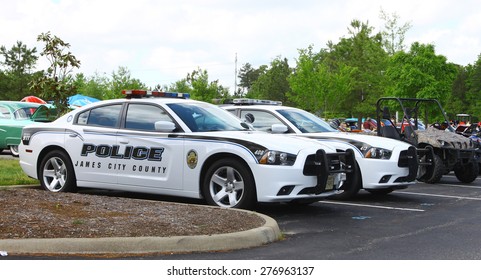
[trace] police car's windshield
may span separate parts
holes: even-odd
[[[183,121],[189,128],[193,132],[222,131],[235,131],[246,130],[246,127],[242,126],[240,120],[230,113],[214,105],[206,103],[172,103],[167,106],[174,111]]]
[[[333,132],[338,131],[334,129],[326,122],[314,115],[305,111],[299,110],[290,110],[282,109],[277,111],[302,132],[305,133],[329,132]]]

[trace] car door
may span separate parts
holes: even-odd
[[[119,148],[117,144],[117,134],[120,121],[120,115],[122,108],[122,104],[118,103],[94,108],[78,114],[70,130],[66,131],[65,142],[65,146],[72,160],[74,167],[77,181],[114,184],[117,182],[118,162],[119,155],[123,153]]]
[[[162,131],[156,130],[156,125],[159,121],[164,123],[169,122],[174,123],[171,117],[158,104],[142,103],[130,103],[127,108],[125,116],[118,135],[118,144],[121,150],[124,151],[124,158],[119,158],[118,163],[119,170],[118,183],[121,185],[135,186],[136,188],[155,189],[182,189],[183,184],[184,144],[184,139],[175,137],[168,137],[173,131]]]

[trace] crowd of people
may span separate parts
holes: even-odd
[[[376,132],[378,128],[378,123],[373,119],[367,116],[362,123],[361,127],[359,128],[357,120],[353,119],[347,119],[342,121],[338,119],[331,120],[331,126],[341,131],[348,132]],[[476,134],[481,133],[481,122],[472,124],[468,121],[469,122],[457,121],[451,121],[450,125],[459,132],[463,133]],[[439,124],[435,123],[431,125],[434,127],[443,130],[449,127],[447,121]],[[390,121],[386,120],[380,125],[392,125],[397,126],[398,124],[394,117]],[[414,122],[408,122],[406,119],[399,128],[402,129],[403,125],[409,124],[414,125]],[[422,123],[418,123],[418,129],[426,129]]]
[[[377,129],[377,122],[369,117],[367,118],[366,118],[362,124],[361,129],[359,129],[356,121],[349,122],[345,120],[343,121],[338,120],[340,119],[335,119],[331,121],[331,125],[335,128],[340,130],[341,131],[349,132],[362,130],[365,131],[376,131]]]

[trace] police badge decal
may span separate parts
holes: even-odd
[[[189,168],[194,169],[196,166],[198,162],[198,156],[196,151],[194,150],[190,150],[187,154],[187,166],[188,164]]]

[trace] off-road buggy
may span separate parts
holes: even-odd
[[[443,175],[453,171],[458,180],[464,183],[472,183],[479,174],[479,148],[468,138],[458,134],[449,122],[447,116],[438,100],[434,99],[402,98],[392,97],[388,97],[377,100],[377,124],[382,124],[376,135],[397,139],[411,143],[418,149],[419,166],[418,175],[418,180],[428,183],[438,183]]]

